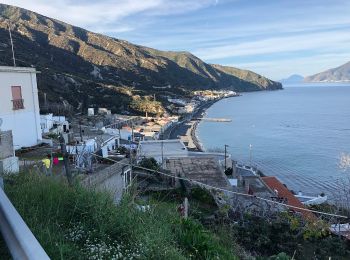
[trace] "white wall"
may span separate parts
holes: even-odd
[[[37,85],[36,76],[36,72],[34,68],[22,68],[6,67],[0,66],[0,116],[3,120],[3,123],[1,127],[2,130],[12,130],[13,138],[15,149],[18,149],[24,146],[32,146],[37,144],[42,140],[40,123],[39,106]],[[11,86],[21,86],[22,93],[22,97],[24,101],[24,109],[17,110],[13,110]]]

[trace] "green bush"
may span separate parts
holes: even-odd
[[[137,210],[130,196],[126,195],[119,205],[115,205],[109,194],[88,190],[77,185],[73,187],[68,186],[64,180],[59,180],[48,177],[28,173],[13,176],[5,182],[5,189],[10,199],[47,253],[53,259],[109,259],[113,258],[154,259],[185,259],[192,258],[201,259],[205,258],[236,259],[230,247],[221,246],[220,239],[211,232],[205,230],[202,225],[192,220],[182,221],[178,213],[176,204],[157,201],[150,201],[151,209],[145,212]],[[2,243],[0,252],[5,252],[4,244]]]
[[[211,205],[216,205],[215,201],[211,193],[206,189],[199,187],[195,187],[191,188],[191,194],[190,194],[192,198],[197,200],[200,202],[205,203]]]
[[[159,171],[160,170],[160,166],[156,160],[154,159],[156,158],[144,158],[140,161],[139,166],[156,171]]]
[[[202,225],[198,223],[191,219],[183,219],[180,223],[180,227],[177,232],[178,239],[181,247],[185,248],[191,258],[200,259],[239,259],[232,256],[229,251],[220,245],[219,239],[217,239],[208,231],[204,229]]]

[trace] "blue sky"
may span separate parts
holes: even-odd
[[[344,0],[163,0],[102,0],[98,1],[86,0],[63,0],[59,1],[35,0],[6,0],[1,2],[29,9],[54,18],[94,31],[139,44],[163,50],[189,51],[209,63],[215,63],[249,69],[274,79],[278,79],[297,73],[305,76],[338,66],[350,61],[350,0]]]

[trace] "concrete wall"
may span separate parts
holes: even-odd
[[[120,164],[116,163],[96,173],[86,176],[81,182],[82,185],[86,187],[94,188],[98,190],[102,190],[111,193],[115,201],[119,202],[122,197],[123,193],[125,189],[131,182],[131,170],[129,166],[124,166]],[[127,163],[129,160],[123,160],[122,163]]]
[[[6,173],[4,174],[11,173],[18,173],[19,171],[19,164],[18,157],[11,157],[1,160],[0,161],[0,174]]]
[[[13,143],[12,132],[10,131],[4,131],[0,132],[0,160],[14,156],[14,150]]]
[[[1,127],[2,130],[12,130],[13,140],[15,149],[18,149],[24,146],[32,146],[38,144],[42,138],[41,133],[38,94],[36,76],[36,72],[34,68],[28,68],[0,67],[0,116],[3,120],[3,123]],[[22,93],[22,97],[24,101],[24,109],[13,110],[11,86],[21,86]]]

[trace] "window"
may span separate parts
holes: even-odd
[[[21,86],[11,86],[12,94],[13,110],[25,109],[24,108],[24,103],[22,98],[21,87]]]

